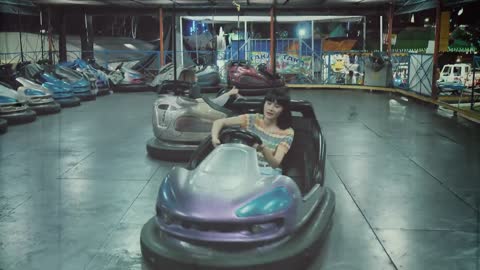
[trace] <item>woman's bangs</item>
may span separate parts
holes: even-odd
[[[290,104],[290,100],[286,97],[282,96],[278,96],[274,97],[266,97],[266,99],[264,100],[271,102],[276,103],[284,107],[289,105]]]

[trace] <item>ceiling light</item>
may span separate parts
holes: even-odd
[[[299,29],[298,34],[300,38],[303,38],[306,34],[306,30],[302,28],[303,29]]]
[[[463,14],[463,7],[459,10],[457,15],[459,16]]]
[[[429,22],[429,18],[428,17],[424,19],[424,22],[427,23]]]
[[[414,14],[412,14],[410,21],[412,23],[416,22],[415,21]]]

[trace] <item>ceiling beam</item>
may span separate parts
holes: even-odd
[[[69,5],[65,12],[69,14],[74,14],[84,9],[88,15],[101,16],[117,15],[126,16],[151,16],[158,17],[157,9],[162,7],[167,17],[173,8],[173,3],[175,3],[175,10],[179,16],[189,15],[190,16],[203,16],[212,14],[212,9],[215,9],[215,15],[221,16],[224,15],[230,15],[234,16],[238,15],[236,9],[230,5],[226,6],[218,4],[217,0],[208,0],[214,4],[194,5],[185,5],[172,0],[172,4],[166,5],[137,5],[142,0],[129,0],[136,3],[134,7],[123,5],[119,5],[117,1],[111,0],[103,0],[104,5],[100,6]],[[383,15],[386,5],[383,3],[376,5],[364,5],[360,4],[355,7],[355,12],[344,7],[334,8],[323,5],[309,6],[296,4],[294,8],[291,5],[292,1],[286,0],[281,0],[276,8],[277,15],[289,15],[293,16],[312,15],[355,15],[359,16],[376,15]],[[268,14],[271,4],[254,5],[250,4],[242,7],[240,15],[263,15]],[[316,4],[325,2],[325,0],[318,0]],[[49,5],[39,5],[42,6],[51,6]]]

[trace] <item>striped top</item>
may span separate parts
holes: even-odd
[[[292,143],[294,135],[294,130],[290,128],[284,130],[280,130],[276,132],[270,132],[265,129],[264,116],[260,114],[245,114],[240,116],[242,120],[241,127],[259,136],[262,140],[264,146],[275,154],[278,148],[284,148],[285,153],[287,153]],[[257,152],[259,164],[263,165],[267,165],[268,163],[265,158],[261,152]]]

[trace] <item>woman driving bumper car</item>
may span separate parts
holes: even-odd
[[[185,82],[191,83],[191,87],[188,91],[188,96],[192,98],[197,99],[202,97],[201,92],[201,88],[198,83],[198,78],[193,70],[189,69],[183,69],[179,76],[179,80]],[[210,100],[220,106],[224,106],[227,102],[232,96],[239,97],[239,90],[234,86],[232,89],[221,94],[217,97]]]
[[[219,138],[219,134],[222,128],[232,126],[239,126],[244,129],[255,134],[260,137],[263,143],[262,145],[256,145],[258,162],[261,174],[268,175],[281,175],[282,172],[280,166],[292,143],[294,135],[294,131],[291,126],[290,97],[286,92],[280,89],[273,89],[267,93],[262,106],[262,114],[246,114],[238,116],[216,120],[212,126],[212,143],[215,147],[221,144]]]
[[[313,109],[309,102],[298,100],[289,101],[288,96],[274,91],[265,98],[243,104],[242,113],[255,111],[259,114],[249,114],[218,121],[209,130],[213,137],[203,140],[191,157],[187,167],[175,166],[161,181],[155,206],[156,214],[143,226],[140,237],[141,250],[145,261],[163,269],[268,269],[285,270],[306,268],[323,242],[323,237],[330,226],[335,205],[334,193],[324,183],[326,145]],[[228,128],[218,132],[221,128],[230,125],[241,125],[244,129]],[[290,111],[294,112],[289,122]],[[278,175],[281,167],[282,174]]]

